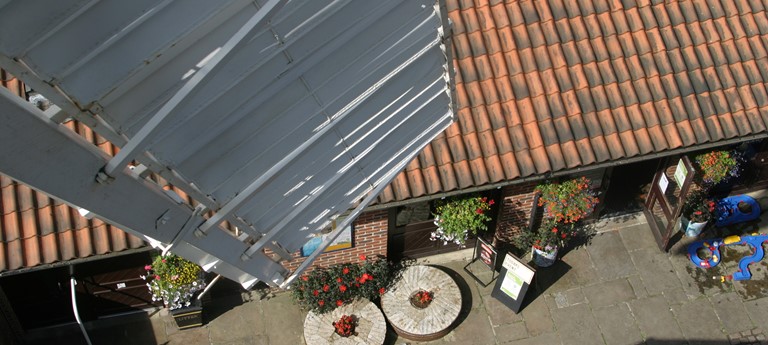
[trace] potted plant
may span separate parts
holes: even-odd
[[[542,207],[544,211],[541,225],[534,231],[524,231],[513,240],[518,248],[531,248],[533,260],[536,265],[542,267],[551,266],[555,262],[559,248],[564,248],[577,233],[577,224],[592,213],[599,200],[590,188],[590,181],[585,176],[558,183],[547,182],[536,187],[534,191],[539,197],[538,206]]]
[[[688,209],[689,212],[687,217],[689,221],[686,227],[685,235],[689,237],[695,237],[699,235],[707,225],[715,210],[716,203],[712,200],[700,199],[694,203],[691,203]]]
[[[302,309],[309,310],[319,314],[327,313],[358,298],[363,298],[372,300],[385,292],[391,281],[393,271],[392,264],[382,258],[369,258],[360,254],[361,263],[343,263],[330,266],[326,268],[319,267],[298,279],[292,285],[292,297]]]
[[[339,320],[333,322],[334,330],[335,328],[335,333],[342,337],[349,337],[353,335],[358,335],[355,331],[356,324],[357,324],[355,315],[342,315]]]
[[[443,201],[439,203],[436,210],[434,222],[437,228],[430,236],[430,241],[442,241],[444,245],[450,243],[454,243],[463,247],[470,233],[474,235],[479,231],[483,231],[487,230],[487,223],[492,218],[487,214],[495,200],[473,195],[471,196],[454,197],[447,201]]]
[[[410,297],[410,301],[411,305],[418,309],[424,309],[430,305],[434,298],[434,294],[432,291],[422,290],[418,290]]]
[[[709,152],[697,155],[695,158],[696,165],[700,174],[699,178],[705,187],[711,187],[727,181],[733,177],[737,177],[740,172],[740,166],[744,159],[741,153],[737,151],[719,150],[715,150]]]
[[[156,256],[151,265],[145,265],[147,275],[140,278],[148,281],[147,285],[154,301],[162,301],[165,307],[169,309],[180,329],[202,326],[202,307],[198,305],[193,305],[192,300],[196,293],[205,288],[205,282],[203,278],[203,272],[200,266],[172,253],[167,253]]]

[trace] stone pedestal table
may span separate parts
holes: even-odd
[[[383,344],[386,334],[386,321],[382,313],[376,305],[366,299],[358,299],[351,303],[337,308],[330,312],[323,314],[317,314],[310,311],[305,318],[304,327],[304,337],[307,345],[324,345],[328,344],[341,345],[366,344],[375,345],[379,345]],[[352,315],[358,320],[355,329],[356,334],[349,337],[342,337],[335,333],[333,322],[338,321],[342,315]]]
[[[458,317],[462,303],[461,293],[457,284],[448,274],[441,270],[430,266],[418,265],[405,268],[400,280],[382,296],[381,301],[382,309],[391,326],[403,338],[420,341],[434,340],[443,337],[450,331],[450,327]],[[410,297],[420,290],[433,292],[433,300],[426,308],[420,309],[411,304]]]

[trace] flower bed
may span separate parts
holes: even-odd
[[[292,297],[302,308],[321,314],[329,312],[358,298],[373,299],[384,293],[391,280],[392,270],[392,265],[383,258],[368,258],[360,255],[361,263],[343,263],[324,268],[318,268],[303,276],[293,283],[292,290]]]

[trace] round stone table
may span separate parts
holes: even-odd
[[[366,299],[358,299],[351,303],[337,308],[330,312],[323,314],[317,314],[310,311],[305,318],[304,327],[304,337],[307,345],[313,345],[330,344],[339,345],[364,344],[379,345],[383,344],[386,334],[386,322],[382,313],[376,305]],[[357,324],[355,328],[356,335],[348,337],[342,337],[335,333],[333,322],[338,321],[342,315],[351,315],[357,318]]]
[[[461,293],[457,284],[448,274],[441,270],[430,266],[416,265],[405,269],[400,280],[381,297],[381,306],[386,317],[397,334],[404,338],[420,341],[434,340],[443,337],[450,331],[450,327],[457,318],[461,309],[462,301]],[[424,309],[419,309],[411,305],[410,297],[419,290],[432,291],[434,300]]]

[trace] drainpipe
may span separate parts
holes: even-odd
[[[75,287],[77,283],[74,277],[74,271],[73,266],[70,265],[69,268],[70,277],[71,293],[72,306],[74,315],[79,326],[88,345],[93,345],[86,330],[79,315],[77,304]]]

